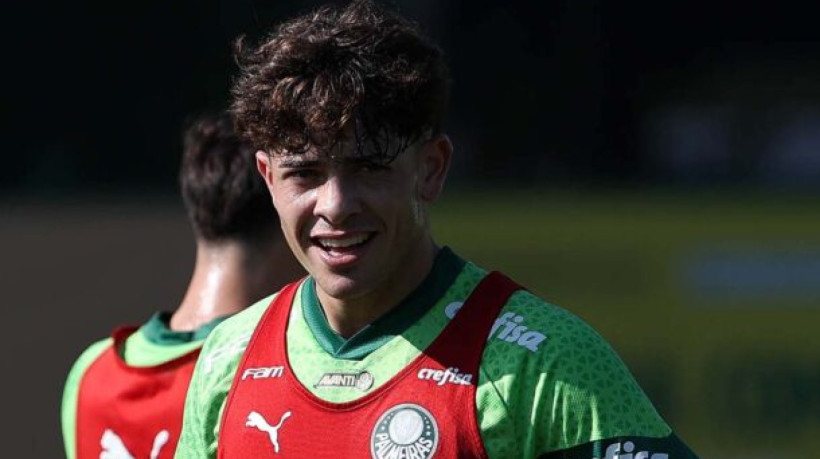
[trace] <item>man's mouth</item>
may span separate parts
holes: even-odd
[[[348,248],[359,245],[369,239],[369,235],[365,234],[361,234],[342,238],[315,238],[316,242],[322,247],[326,249],[331,249],[335,248],[342,249]]]
[[[313,243],[320,248],[326,253],[332,257],[348,255],[353,255],[361,248],[367,244],[373,237],[375,233],[358,233],[353,235],[337,237],[323,237],[321,236],[312,238]]]

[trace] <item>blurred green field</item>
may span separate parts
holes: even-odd
[[[445,195],[433,208],[433,224],[437,240],[486,268],[502,270],[539,295],[578,314],[594,326],[617,349],[664,416],[703,457],[727,458],[734,457],[800,458],[815,456],[813,440],[820,432],[820,341],[816,338],[820,317],[820,199],[745,194],[723,195],[615,191],[603,194],[512,191],[488,193],[457,192]]]

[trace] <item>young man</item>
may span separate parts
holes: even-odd
[[[158,312],[140,328],[123,328],[114,332],[112,337],[93,344],[80,357],[71,370],[65,388],[62,409],[62,423],[66,454],[69,459],[165,459],[172,458],[179,436],[185,394],[195,361],[205,337],[220,321],[299,276],[302,271],[281,237],[276,213],[271,209],[268,193],[256,170],[253,152],[235,136],[229,116],[200,117],[186,132],[180,179],[182,194],[196,238],[196,262],[192,278],[181,304],[173,313]]]
[[[453,147],[440,128],[448,97],[448,73],[441,52],[407,22],[366,1],[358,1],[344,8],[327,7],[283,24],[256,49],[240,49],[241,75],[234,89],[234,110],[240,130],[257,149],[258,168],[265,178],[289,245],[310,276],[221,324],[207,340],[188,394],[178,459],[275,457],[314,458],[591,458],[654,459],[695,457],[659,416],[615,353],[596,333],[569,312],[546,303],[498,273],[489,273],[434,242],[428,219],[428,207],[442,191]]]

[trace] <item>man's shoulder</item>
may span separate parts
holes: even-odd
[[[113,345],[113,339],[109,337],[97,341],[90,345],[82,351],[72,365],[66,381],[66,391],[74,391],[78,390],[79,383],[82,378],[90,366],[107,350]]]
[[[205,342],[189,387],[186,399],[183,429],[175,457],[211,457],[215,455],[219,421],[223,405],[244,352],[256,327],[276,295],[276,293],[258,301],[246,309],[222,322],[211,331]]]
[[[593,328],[577,315],[562,307],[541,298],[528,290],[522,289],[513,293],[501,310],[491,330],[488,346],[505,348],[509,351],[541,360],[574,355],[577,349],[588,349],[608,353],[613,352],[610,346]]]
[[[485,382],[492,385],[494,393],[500,394],[511,413],[528,419],[540,410],[545,413],[539,421],[539,428],[552,433],[536,447],[540,452],[565,448],[583,442],[628,435],[636,436],[665,437],[671,432],[649,401],[621,359],[604,338],[578,316],[525,290],[519,290],[510,298],[499,313],[485,348],[481,364]]]
[[[110,336],[98,340],[89,345],[80,355],[77,360],[90,359],[94,360],[102,353],[113,345],[113,340]]]
[[[222,339],[229,336],[253,331],[263,315],[278,293],[277,292],[259,300],[247,308],[239,312],[228,318],[214,328],[214,329],[208,337],[207,342],[211,342]]]
[[[207,374],[215,372],[220,368],[230,370],[235,366],[246,347],[256,327],[277,293],[275,293],[258,301],[249,307],[227,319],[214,328],[206,340],[200,358],[199,366],[201,371]]]
[[[577,354],[577,349],[586,349],[595,354],[608,356],[615,354],[607,342],[589,325],[575,314],[564,308],[549,301],[522,287],[514,292],[501,308],[492,326],[485,349],[483,363],[492,365],[497,362],[505,362],[510,365],[518,366],[537,361],[541,362],[572,358]],[[454,287],[461,286],[462,294],[465,298],[488,274],[487,270],[468,262]],[[448,305],[443,312],[451,320],[463,304],[457,301]]]
[[[596,392],[615,385],[610,381],[604,381],[596,368],[602,371],[610,378],[619,379],[631,387],[635,386],[632,376],[618,355],[605,339],[592,327],[574,313],[547,301],[526,290],[519,290],[513,294],[501,310],[492,328],[482,359],[482,366],[493,379],[516,375],[522,382],[530,380],[544,382],[545,378],[558,384],[566,384]]]
[[[107,337],[94,342],[83,350],[75,361],[69,374],[81,375],[92,364],[107,350],[113,345],[113,340],[111,337]]]
[[[61,405],[61,421],[67,457],[72,458],[74,457],[76,411],[80,385],[83,378],[89,367],[107,350],[112,346],[113,340],[109,337],[95,342],[86,348],[74,362],[70,370],[65,383]]]
[[[561,335],[570,330],[589,328],[578,317],[566,310],[539,297],[525,288],[521,288],[513,293],[502,306],[491,329],[487,346],[494,347],[514,353],[519,353],[523,356],[543,354],[542,349],[554,342],[550,337]],[[445,312],[449,318],[453,318],[453,313],[459,309],[451,306]],[[476,270],[483,278],[488,272]],[[472,288],[480,282],[475,281]]]

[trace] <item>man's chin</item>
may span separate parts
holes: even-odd
[[[355,299],[363,295],[367,290],[363,281],[357,277],[349,274],[331,273],[325,272],[314,276],[317,288],[324,294],[332,298],[340,300],[350,300]]]

